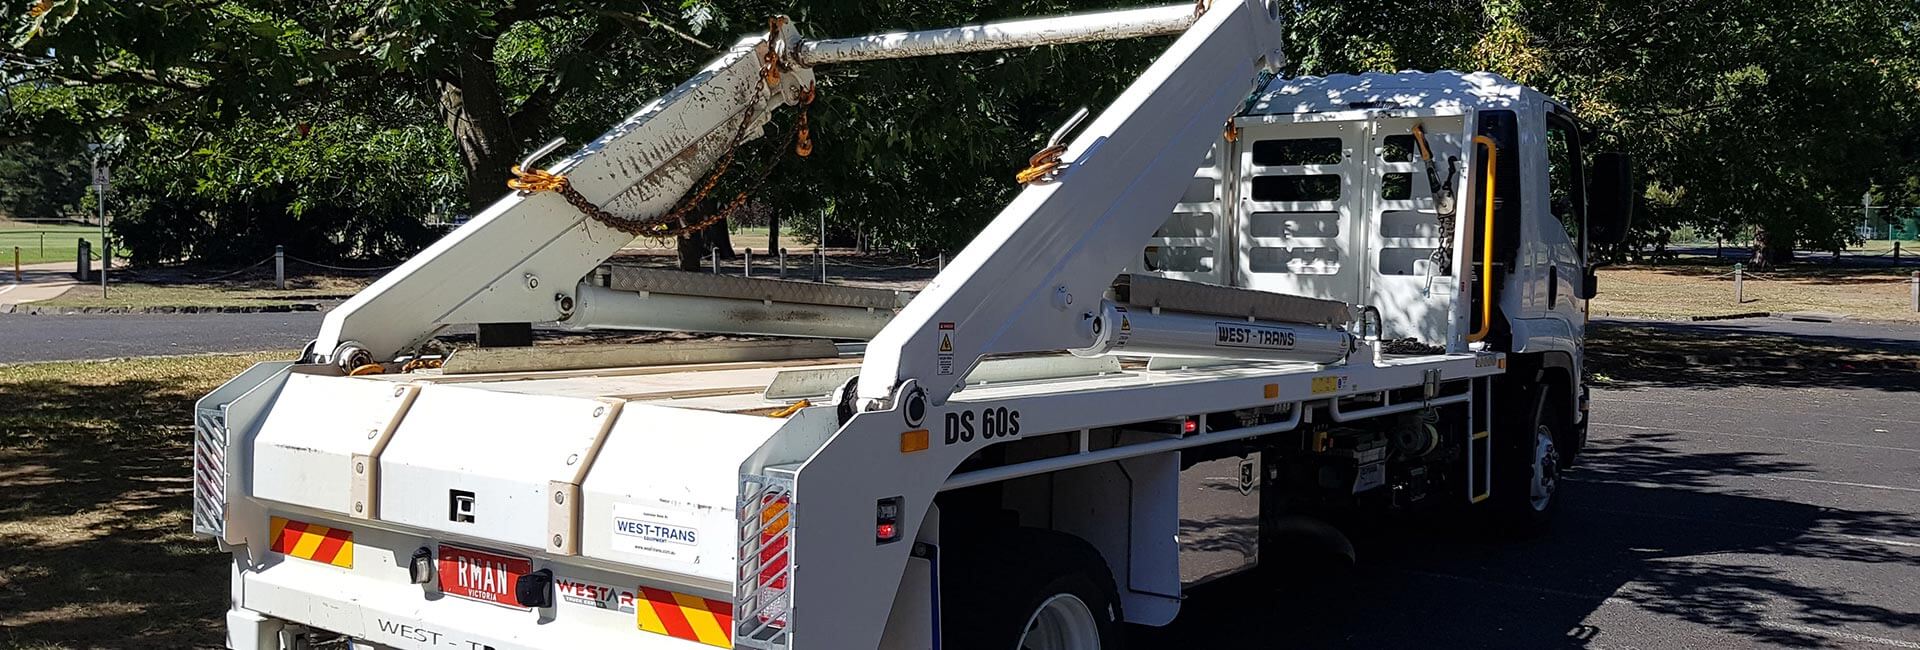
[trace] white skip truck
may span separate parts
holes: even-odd
[[[298,361],[256,365],[196,406],[194,528],[233,554],[227,647],[520,648],[1112,648],[1123,624],[1167,625],[1191,586],[1278,560],[1276,541],[1312,517],[1426,508],[1533,523],[1553,510],[1557,475],[1586,437],[1582,333],[1595,282],[1586,247],[1621,238],[1631,204],[1626,160],[1617,154],[1582,155],[1582,132],[1564,105],[1493,74],[1440,72],[1279,79],[1282,2],[1219,0],[1211,6],[1180,5],[837,40],[804,40],[781,18],[550,171],[524,174],[516,191],[334,311]],[[1107,109],[1033,162],[1028,187],[918,293],[602,264],[634,236],[681,224],[678,205],[777,111],[812,97],[815,65],[1165,34],[1178,37]],[[435,338],[445,327],[478,323],[483,342],[537,321],[579,327],[752,335],[631,345],[446,348]]]

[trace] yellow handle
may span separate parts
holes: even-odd
[[[1484,145],[1487,151],[1483,211],[1482,237],[1483,241],[1482,272],[1479,280],[1481,297],[1481,323],[1477,330],[1467,337],[1468,342],[1479,342],[1489,334],[1491,327],[1491,297],[1494,242],[1494,203],[1497,173],[1497,143],[1489,136],[1474,136],[1472,142],[1476,145]]]

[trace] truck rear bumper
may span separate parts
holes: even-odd
[[[379,580],[324,564],[291,558],[278,558],[270,564],[236,571],[238,601],[228,613],[228,646],[237,650],[281,650],[279,630],[287,623],[341,635],[376,646],[413,650],[530,650],[538,648],[617,647],[644,650],[691,650],[715,647],[641,630],[631,609],[609,609],[559,600],[550,607],[519,609],[437,593],[409,582]]]

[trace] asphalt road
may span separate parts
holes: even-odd
[[[220,314],[0,315],[0,363],[181,354],[275,350],[297,350],[317,334],[324,314],[316,312]]]
[[[1783,380],[1776,374],[1744,375],[1679,369],[1595,388],[1590,450],[1563,485],[1563,510],[1547,535],[1516,541],[1462,524],[1404,521],[1353,531],[1360,566],[1336,576],[1282,584],[1267,577],[1232,577],[1195,590],[1175,624],[1163,629],[1134,629],[1133,647],[1338,648],[1920,648],[1920,374],[1810,372]],[[1858,330],[1869,339],[1893,345],[1920,340],[1914,330]],[[1820,336],[1837,336],[1812,324],[1757,323],[1770,329],[1810,328]],[[1701,324],[1738,336],[1742,324]]]
[[[1920,373],[1808,371],[1740,374],[1678,369],[1617,379],[1594,390],[1592,441],[1583,462],[1565,477],[1561,515],[1548,535],[1515,541],[1461,524],[1405,520],[1353,531],[1359,567],[1331,578],[1277,582],[1266,576],[1230,578],[1196,589],[1173,626],[1131,631],[1133,647],[1336,648],[1920,648]],[[321,313],[288,314],[41,316],[0,315],[0,362],[296,348],[318,331]],[[1733,336],[1756,331],[1858,341],[1882,347],[1920,347],[1920,328],[1863,323],[1809,323],[1757,319],[1695,324],[1633,324]]]

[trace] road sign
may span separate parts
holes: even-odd
[[[93,184],[104,191],[110,188],[110,169],[104,165],[93,168]]]

